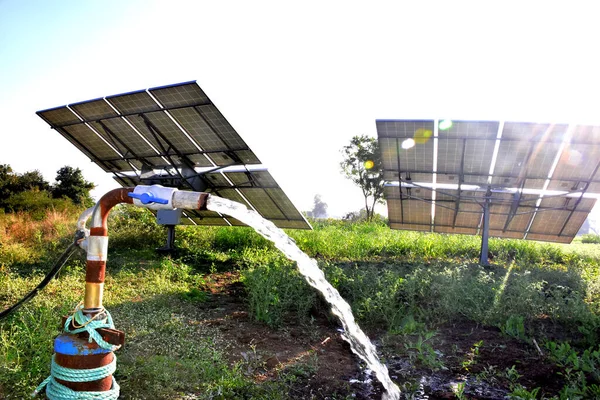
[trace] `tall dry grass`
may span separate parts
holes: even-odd
[[[78,215],[77,210],[58,210],[47,210],[43,219],[35,218],[29,213],[24,212],[0,214],[0,267],[9,267],[16,264],[28,264],[37,262],[54,251],[59,250],[58,247],[74,234]]]

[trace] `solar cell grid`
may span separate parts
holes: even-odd
[[[600,183],[592,182],[589,186],[586,192],[588,193],[599,194],[600,194]]]
[[[573,212],[570,216],[561,234],[562,235],[570,236],[571,238],[576,235],[588,216],[589,212]]]
[[[400,149],[400,171],[417,172],[424,172],[433,171],[433,141],[430,141],[424,144],[416,145],[409,149]]]
[[[458,175],[461,171],[463,147],[465,142],[466,141],[453,139],[440,139],[438,142],[438,158],[437,171],[442,174],[454,174]],[[431,160],[431,164],[433,164],[433,151],[432,149]]]
[[[124,186],[134,186],[140,183],[169,185],[187,189],[189,185],[182,177],[195,167],[206,167],[260,164],[259,160],[242,139],[194,81],[181,84],[159,87],[92,100],[38,112],[40,116],[105,170],[117,174],[115,179]],[[311,228],[268,172],[254,172],[252,181],[256,188],[245,188],[243,197],[219,171],[204,175],[213,193],[248,205],[244,196],[251,202],[251,206],[264,216],[274,218],[277,226],[293,228]],[[198,224],[226,224],[241,225],[240,221],[228,217],[224,219],[214,213],[193,212],[189,215]],[[250,184],[246,175],[242,173],[229,176],[239,182],[242,176],[246,184]],[[132,174],[138,174],[144,170],[145,180]],[[185,223],[192,223],[186,216]],[[83,122],[74,112],[83,117]],[[73,112],[67,107],[73,107]]]
[[[477,230],[472,228],[464,227],[439,226],[434,226],[434,232],[442,233],[455,234],[467,234],[472,235],[476,234]]]
[[[502,136],[503,139],[512,139],[522,141],[532,141],[536,142],[555,141],[560,142],[567,131],[568,125],[564,124],[532,123],[522,122],[505,122],[503,129]]]
[[[472,141],[467,141],[465,146],[464,174],[488,174],[489,172],[495,144],[495,140],[474,140]]]
[[[507,176],[517,177],[523,170],[526,166],[526,159],[529,153],[532,144],[527,142],[513,141],[505,141],[500,142],[498,153],[494,170],[494,175],[506,177]]]
[[[439,130],[438,134],[440,138],[475,138],[480,139],[485,138],[494,139],[497,134],[499,123],[492,121],[453,121],[452,126],[446,130]]]
[[[103,120],[101,125],[99,122],[92,122],[91,125],[99,132],[105,132],[108,137],[109,132],[104,129],[103,125],[107,127],[110,132],[117,133],[119,134],[117,136],[123,144],[123,146],[131,149],[133,153],[140,157],[147,157],[156,156],[157,152],[133,129],[121,118],[117,117]]]
[[[490,230],[500,230],[500,231],[504,229],[508,216],[509,215],[503,214],[491,214],[490,217]]]
[[[80,103],[75,104],[71,104],[69,107],[74,110],[77,114],[87,121],[97,119],[113,117],[118,115],[109,105],[104,99],[95,99],[97,100],[88,101]]]
[[[378,140],[381,152],[382,162],[386,169],[384,174],[389,171],[394,171],[395,173],[398,169],[398,149],[399,147],[397,138],[382,138]]]
[[[542,234],[529,233],[528,235],[527,233],[526,239],[531,240],[543,241],[552,242],[565,243],[569,243],[571,242],[573,238],[568,236],[561,236]]]
[[[183,108],[181,109],[171,110],[170,113],[178,122],[196,141],[202,145],[202,149],[208,151],[222,150],[227,149],[227,145],[223,141],[200,116],[194,108]]]
[[[600,143],[600,126],[580,126],[575,127],[572,133],[571,143]]]
[[[566,221],[569,216],[570,212],[568,211],[555,210],[551,212],[540,212],[536,213],[535,217],[531,226],[529,230],[530,233],[534,233],[555,235],[559,234],[561,230],[563,225]]]
[[[170,86],[154,88],[149,89],[149,92],[166,108],[188,106],[192,105],[205,104],[210,102],[207,96],[195,82],[191,82],[186,84],[170,85]]]
[[[454,214],[455,214],[454,210],[449,209],[441,206],[436,202],[435,212],[434,225],[439,226],[437,225],[452,226],[454,222]]]
[[[481,218],[482,213],[472,212],[458,212],[456,219],[456,226],[477,228],[480,224]],[[473,209],[468,211],[474,211]]]
[[[110,103],[122,114],[126,114],[155,111],[161,108],[151,97],[146,91],[140,91],[127,94],[106,97],[106,101]]]
[[[527,209],[519,207],[516,214],[512,218],[507,226],[507,230],[512,231],[516,231],[525,233],[526,230],[530,222],[533,215],[531,212],[531,209]]]
[[[164,112],[160,111],[145,114],[152,125],[152,128],[154,128],[170,142],[179,152],[186,153],[198,152],[198,146],[190,140]]]
[[[541,144],[536,144],[535,148],[531,156],[530,161],[527,165],[527,178],[532,179],[537,178],[546,179],[554,162],[557,153],[560,148],[560,143],[545,143]]]
[[[396,121],[376,120],[377,131],[382,133],[381,136],[384,137],[407,138],[414,138],[418,130],[426,131],[434,132],[434,120],[416,120]]]
[[[211,126],[214,130],[230,148],[247,148],[246,144],[228,122],[217,109],[214,105],[197,106],[196,108],[206,120],[209,126]]]
[[[303,219],[300,213],[296,209],[287,196],[280,188],[269,188],[265,190],[266,192],[273,201],[277,204],[279,209],[284,213],[286,219],[291,220],[301,220]]]
[[[56,108],[42,111],[38,111],[38,115],[48,122],[51,126],[55,127],[59,127],[68,124],[79,123],[80,119],[66,106]]]
[[[568,179],[572,180],[585,179],[590,179],[594,170],[600,161],[600,145],[571,144],[565,147],[561,155],[560,160],[552,176],[553,179]]]
[[[489,233],[490,237],[499,237],[517,239],[523,239],[524,235],[524,233],[520,232],[507,231],[497,230],[490,229]]]
[[[247,202],[244,199],[237,191],[233,189],[229,189],[225,188],[226,189],[220,189],[217,191],[217,195],[237,202],[246,205],[247,207],[249,206]]]
[[[404,216],[403,223],[414,224],[431,224],[431,205],[428,203],[416,200],[404,200],[402,204],[404,211]]]
[[[74,138],[81,143],[93,154],[99,159],[119,157],[119,154],[112,148],[93,131],[85,125],[81,124],[72,125],[62,128]]]
[[[549,183],[547,190],[557,191],[574,192],[579,191],[585,189],[586,181],[582,180],[573,180],[569,181],[563,180],[558,180],[552,179]]]
[[[234,184],[239,185],[244,185],[248,186],[253,183],[256,185],[263,187],[273,187],[277,186],[276,182],[272,177],[270,173],[266,171],[254,171],[250,172],[242,172],[224,173]]]
[[[265,190],[258,188],[243,188],[239,190],[242,194],[260,213],[264,217],[268,219],[286,219],[286,217],[277,205],[269,196]]]

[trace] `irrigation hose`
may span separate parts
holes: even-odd
[[[42,281],[29,293],[15,304],[0,313],[0,321],[9,315],[17,310],[24,304],[36,296],[58,273],[77,249],[79,240],[82,239],[80,231],[78,231],[74,242],[70,244],[55,263],[53,267]]]

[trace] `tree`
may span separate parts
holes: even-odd
[[[39,170],[32,170],[24,173],[18,176],[17,184],[18,188],[17,188],[16,192],[21,192],[35,190],[42,191],[50,189],[50,185],[43,177],[43,176]]]
[[[314,204],[312,212],[313,217],[316,218],[326,218],[327,216],[327,210],[328,206],[324,201],[323,203],[321,195],[317,194],[316,194],[314,198]]]
[[[348,179],[352,180],[355,184],[361,188],[364,197],[366,214],[367,220],[372,220],[374,212],[374,207],[377,202],[383,202],[383,194],[384,184],[380,152],[377,140],[366,135],[361,135],[352,137],[349,145],[343,147],[342,151],[343,160],[340,164],[342,171]]]
[[[52,187],[52,197],[57,198],[68,197],[76,204],[89,204],[93,203],[89,191],[95,187],[93,183],[86,181],[83,177],[81,170],[78,168],[73,168],[69,166],[66,166],[61,168],[57,171],[56,182]]]
[[[0,164],[0,208],[13,192],[14,188],[16,184],[16,176],[13,172],[12,168],[7,164]]]

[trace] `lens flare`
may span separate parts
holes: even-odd
[[[368,160],[364,162],[364,168],[368,170],[373,168],[374,166],[374,162],[372,160]]]
[[[402,142],[401,147],[404,149],[409,149],[415,146],[416,143],[414,139],[410,138],[408,138]]]
[[[450,120],[446,119],[442,120],[441,120],[438,125],[439,130],[446,130],[451,128],[453,124],[454,123]]]
[[[433,134],[432,130],[428,130],[423,128],[420,128],[415,131],[414,138],[414,142],[417,144],[425,144]]]

